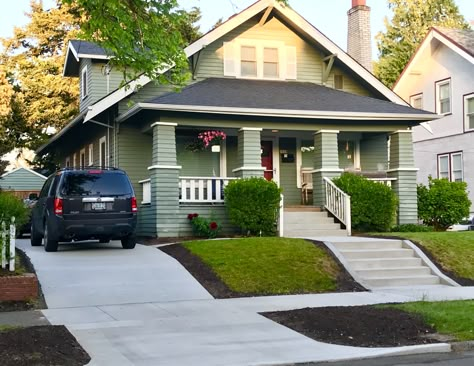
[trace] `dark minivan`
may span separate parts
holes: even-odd
[[[102,243],[106,243],[113,239],[120,239],[124,249],[133,249],[136,243],[135,232],[137,217],[137,203],[131,183],[125,172],[117,168],[97,169],[93,168],[83,169],[64,168],[49,177],[42,188],[37,202],[32,211],[31,246],[39,246],[44,243],[45,252],[56,252],[60,241],[66,242],[95,239]]]

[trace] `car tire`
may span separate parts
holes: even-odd
[[[136,245],[136,237],[133,235],[129,235],[129,236],[122,238],[121,241],[123,249],[134,249]]]
[[[43,240],[44,242],[44,248],[46,252],[56,252],[58,248],[58,241],[56,240],[51,240],[49,236],[47,223],[45,223],[44,234]]]
[[[41,246],[42,244],[42,239],[41,235],[37,232],[32,223],[31,228],[31,235],[30,239],[31,243],[31,246]]]
[[[99,243],[103,244],[106,244],[110,242],[110,239],[101,239],[100,238]]]

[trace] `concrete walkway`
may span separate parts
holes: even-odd
[[[92,250],[78,245],[60,247],[59,253],[45,253],[42,248],[31,248],[25,240],[22,245],[30,257],[38,273],[49,309],[42,311],[52,324],[65,324],[92,357],[91,365],[277,365],[304,362],[330,361],[425,352],[445,352],[451,349],[447,344],[390,348],[362,348],[332,345],[315,341],[265,318],[258,312],[324,306],[345,306],[433,299],[474,299],[474,288],[455,288],[443,286],[430,286],[426,288],[381,290],[376,292],[262,297],[215,300],[173,259],[154,248],[139,246],[133,251],[117,249],[117,243],[111,246],[94,244]]]

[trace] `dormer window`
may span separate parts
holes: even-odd
[[[86,66],[82,69],[81,76],[81,98],[84,99],[87,97],[88,93],[88,80],[87,82],[88,77],[88,73],[87,66]]]
[[[224,76],[232,76],[240,78],[277,79],[283,80],[288,79],[296,79],[296,47],[292,46],[286,46],[283,42],[277,41],[256,40],[242,39],[237,39],[231,42],[224,42]]]

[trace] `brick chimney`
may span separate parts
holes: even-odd
[[[352,0],[352,7],[348,12],[348,38],[347,53],[351,56],[372,73],[372,60],[371,39],[370,16],[370,8],[366,4],[366,0]]]

